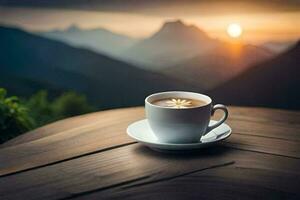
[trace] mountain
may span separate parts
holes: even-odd
[[[300,40],[296,45],[287,51],[268,61],[266,61],[250,68],[239,76],[229,81],[221,86],[210,92],[216,101],[228,104],[240,105],[274,107],[292,109],[300,109],[300,78]]]
[[[224,82],[236,76],[251,66],[258,63],[271,58],[274,54],[268,50],[263,48],[250,45],[238,44],[240,43],[233,44],[221,42],[215,48],[205,53],[199,55],[191,59],[186,60],[174,66],[169,67],[163,70],[164,74],[186,81],[196,86],[200,86],[205,89],[211,89]]]
[[[138,65],[152,70],[164,68],[173,65],[178,62],[186,59],[191,58],[201,53],[213,48],[218,42],[218,41],[209,37],[205,32],[201,30],[197,27],[192,25],[187,25],[179,20],[167,22],[154,34],[150,37],[140,41],[127,50],[123,54],[123,58]]]
[[[269,41],[267,42],[266,42],[260,45],[260,46],[268,49],[272,51],[277,53],[281,53],[285,51],[291,47],[297,42],[293,41],[287,41],[283,42],[277,41]]]
[[[1,57],[0,62],[0,87],[4,86],[12,93],[19,95],[29,95],[39,89],[46,89],[58,93],[62,91],[71,90],[86,94],[88,98],[93,104],[103,108],[108,108],[137,105],[141,105],[145,96],[151,93],[166,90],[194,89],[189,87],[182,82],[154,73],[143,70],[130,65],[93,52],[85,49],[75,48],[60,42],[48,39],[28,33],[19,29],[6,27],[0,27],[0,53]]]
[[[114,33],[108,30],[102,28],[88,29],[82,29],[75,25],[71,25],[70,27],[64,30],[57,30],[42,32],[36,32],[40,35],[48,38],[53,39],[67,43],[76,47],[82,47],[90,49],[95,51],[101,53],[112,56],[117,56],[121,52],[130,47],[137,42],[137,40],[121,34]]]

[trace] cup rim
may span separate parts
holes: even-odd
[[[200,93],[193,92],[187,91],[164,91],[166,92],[162,92],[154,93],[150,95],[145,98],[145,103],[151,106],[164,109],[181,110],[185,110],[190,109],[201,108],[210,105],[212,103],[212,99],[208,96],[204,94]],[[166,107],[152,104],[149,100],[150,98],[164,94],[168,94],[169,93],[182,93],[194,95],[200,96],[205,98],[209,100],[204,102],[208,103],[207,104],[199,106],[183,108],[184,109],[180,109],[172,107]]]

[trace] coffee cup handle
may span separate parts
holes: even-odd
[[[214,124],[210,126],[210,125],[208,126],[205,134],[203,135],[205,135],[211,131],[212,130],[216,128],[222,124],[227,119],[228,115],[228,111],[226,107],[227,106],[225,106],[221,104],[218,104],[214,105],[211,112],[211,116],[213,116],[216,110],[220,109],[220,110],[224,111],[224,115],[223,116],[219,121]]]

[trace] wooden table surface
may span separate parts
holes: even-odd
[[[84,199],[88,200],[99,199],[228,199],[300,199],[300,112],[257,108],[229,107],[230,116],[227,122],[233,129],[233,133],[230,138],[215,146],[194,153],[172,154],[159,153],[145,147],[129,138],[126,134],[126,129],[129,124],[144,117],[144,109],[140,107],[106,111],[89,114],[67,119],[50,124],[20,136],[0,146],[0,199],[29,199]]]

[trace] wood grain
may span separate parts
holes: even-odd
[[[234,165],[235,168],[251,168],[265,170],[275,173],[283,177],[289,172],[289,177],[293,177],[290,181],[290,185],[287,189],[287,192],[297,192],[294,185],[299,182],[300,172],[297,170],[300,165],[300,160],[266,154],[235,150],[220,146],[204,150],[197,154],[175,155],[167,155],[155,152],[138,144],[134,144],[91,155],[68,161],[54,165],[9,176],[0,178],[0,199],[21,199],[25,196],[31,199],[59,199],[77,197],[100,191],[104,192],[109,189],[116,188],[126,185],[172,179],[172,177],[179,177],[196,172],[204,171],[213,168],[221,168],[228,165]],[[17,193],[12,191],[18,191]]]
[[[75,127],[78,128],[82,126],[87,126],[92,123],[99,118],[102,119],[101,117],[105,115],[109,118],[113,118],[120,114],[126,117],[131,115],[131,111],[135,116],[135,109],[140,111],[140,112],[144,112],[141,107],[139,108],[132,108],[131,107],[129,111],[128,108],[103,111],[74,117],[58,121],[29,132],[13,139],[1,145],[0,144],[0,148],[11,146],[18,144],[24,143],[51,135],[71,129]],[[252,122],[262,124],[266,123],[271,127],[273,123],[278,124],[282,127],[289,126],[294,126],[300,127],[300,111],[291,111],[276,109],[263,108],[249,107],[251,108],[243,107],[233,107],[229,107],[230,115],[229,122],[238,122],[230,125],[235,129],[239,127],[239,123],[246,122],[247,125]],[[218,112],[215,118],[219,118]],[[286,134],[290,134],[289,130]],[[252,128],[256,126],[251,125]]]
[[[130,108],[130,110],[127,108],[123,109],[117,109],[98,112],[78,116],[58,121],[44,126],[36,129],[20,136],[13,139],[1,145],[0,144],[0,148],[3,148],[29,142],[57,134],[62,133],[66,131],[70,131],[74,129],[78,129],[90,126],[96,123],[100,123],[105,124],[107,120],[120,120],[122,117],[125,121],[129,117],[128,112],[135,112],[143,118],[143,110],[140,108]]]
[[[183,199],[228,199],[226,200],[239,199],[249,200],[258,199],[266,199],[279,200],[288,199],[288,200],[300,198],[300,194],[294,192],[298,190],[299,182],[299,176],[294,176],[294,173],[275,172],[271,170],[250,168],[237,167],[233,165],[214,168],[167,180],[137,184],[133,184],[129,186],[124,186],[120,188],[113,188],[104,192],[97,191],[84,195],[80,195],[73,199],[87,200],[108,199],[124,199],[125,196],[128,199]]]
[[[220,145],[194,153],[188,152],[182,155],[172,155],[157,153],[136,143],[126,135],[125,130],[129,124],[144,117],[144,108],[136,108],[120,109],[94,113],[64,120],[45,126],[21,136],[1,146],[0,153],[0,199],[56,199],[66,199],[70,198],[87,199],[98,199],[130,197],[132,199],[150,198],[159,199],[168,199],[174,197],[181,199],[185,197],[211,199],[262,199],[298,199],[300,191],[296,190],[300,182],[300,131],[300,116],[299,112],[258,108],[229,107],[230,116],[227,122],[233,129],[233,135]],[[178,191],[177,187],[184,188]],[[214,118],[220,117],[218,113]]]
[[[0,176],[18,172],[59,162],[97,152],[116,146],[130,144],[134,142],[126,135],[125,131],[128,125],[137,120],[144,118],[144,112],[143,108],[133,108],[129,109],[121,109],[84,115],[88,120],[87,122],[84,117],[80,118],[87,123],[79,123],[77,118],[71,119],[66,121],[67,125],[62,125],[61,122],[57,122],[57,126],[51,125],[54,132],[49,130],[44,133],[42,128],[34,132],[29,133],[29,141],[4,148],[0,150],[0,162],[5,164],[0,165]],[[254,119],[249,122],[244,120],[240,121],[232,119],[238,118],[234,113],[241,113],[235,110],[244,110],[239,108],[230,108],[231,115],[228,122],[233,129],[233,133],[226,145],[235,148],[246,150],[256,151],[298,158],[300,157],[300,145],[299,141],[294,139],[299,133],[298,125],[285,127],[280,125],[283,122],[268,124],[261,121],[255,124]],[[40,132],[43,137],[35,136]],[[262,137],[253,137],[255,136],[264,136]],[[277,121],[280,121],[277,116]]]
[[[0,167],[0,176],[11,173],[49,164],[54,163],[94,152],[96,152],[119,145],[129,144],[133,142],[125,133],[126,127],[133,121],[143,118],[143,114],[141,109],[132,109],[131,111],[136,111],[137,116],[131,116],[119,110],[115,110],[110,112],[98,113],[98,115],[92,114],[92,118],[88,116],[91,122],[77,127],[73,124],[73,128],[55,133],[26,143],[22,143],[18,145],[7,147],[0,150],[0,163],[4,163]]]

